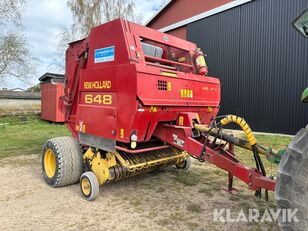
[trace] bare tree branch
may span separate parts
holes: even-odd
[[[14,24],[14,26],[21,26],[21,14],[24,9],[26,2],[25,0],[1,0],[0,3],[0,26],[3,27],[8,23]],[[2,28],[0,28],[0,29],[4,29]]]
[[[73,16],[73,25],[70,27],[62,27],[60,33],[57,37],[58,41],[58,49],[59,57],[55,60],[52,67],[57,69],[59,71],[64,71],[64,62],[65,52],[68,43],[82,38],[87,36],[92,28],[96,26],[115,19],[119,18],[123,18],[132,21],[137,22],[141,22],[142,17],[134,12],[135,2],[134,0],[67,0],[67,4],[71,11]]]
[[[10,77],[14,77],[19,79],[28,84],[27,78],[35,73],[35,63],[37,60],[31,55],[31,51],[29,46],[26,41],[25,37],[21,31],[22,31],[21,15],[26,3],[26,0],[1,0],[0,3],[0,83],[4,83],[6,79]]]

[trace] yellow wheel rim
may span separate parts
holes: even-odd
[[[48,178],[52,178],[55,174],[56,170],[56,158],[54,153],[51,149],[47,149],[44,156],[44,166],[45,172]]]
[[[184,168],[186,163],[186,160],[184,160],[180,162],[175,165],[179,168]]]
[[[89,180],[87,178],[83,178],[81,182],[81,187],[82,191],[84,194],[84,195],[88,196],[90,194],[91,190],[91,186]]]

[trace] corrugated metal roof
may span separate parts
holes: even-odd
[[[64,80],[64,75],[62,74],[50,73],[48,72],[46,73],[39,78],[39,81],[43,82],[48,81],[50,81],[52,79],[56,80],[56,79],[60,80]]]

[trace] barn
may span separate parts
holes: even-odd
[[[209,67],[209,75],[219,77],[222,84],[222,98],[220,114],[235,114],[245,118],[255,131],[294,134],[308,123],[308,106],[300,102],[301,93],[308,85],[308,39],[301,35],[292,25],[295,18],[308,8],[308,0],[193,0],[173,0],[166,3],[146,24],[147,26],[196,43],[207,55],[207,63]]]

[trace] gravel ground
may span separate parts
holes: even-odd
[[[226,178],[226,173],[210,165],[194,161],[192,167],[187,173],[171,167],[159,173],[154,173],[101,186],[99,198],[91,202],[84,200],[81,196],[78,184],[62,188],[51,188],[44,181],[41,175],[39,155],[22,156],[5,158],[0,160],[0,175],[1,179],[0,190],[0,230],[156,230],[217,230],[221,231],[228,230],[278,230],[276,223],[222,223],[213,221],[213,209],[218,208],[231,208],[237,215],[240,209],[257,208],[262,209],[275,207],[272,194],[270,203],[254,198],[253,193],[249,191],[245,185],[237,182],[236,187],[240,190],[240,194],[234,196],[221,191],[221,186],[225,186]]]

